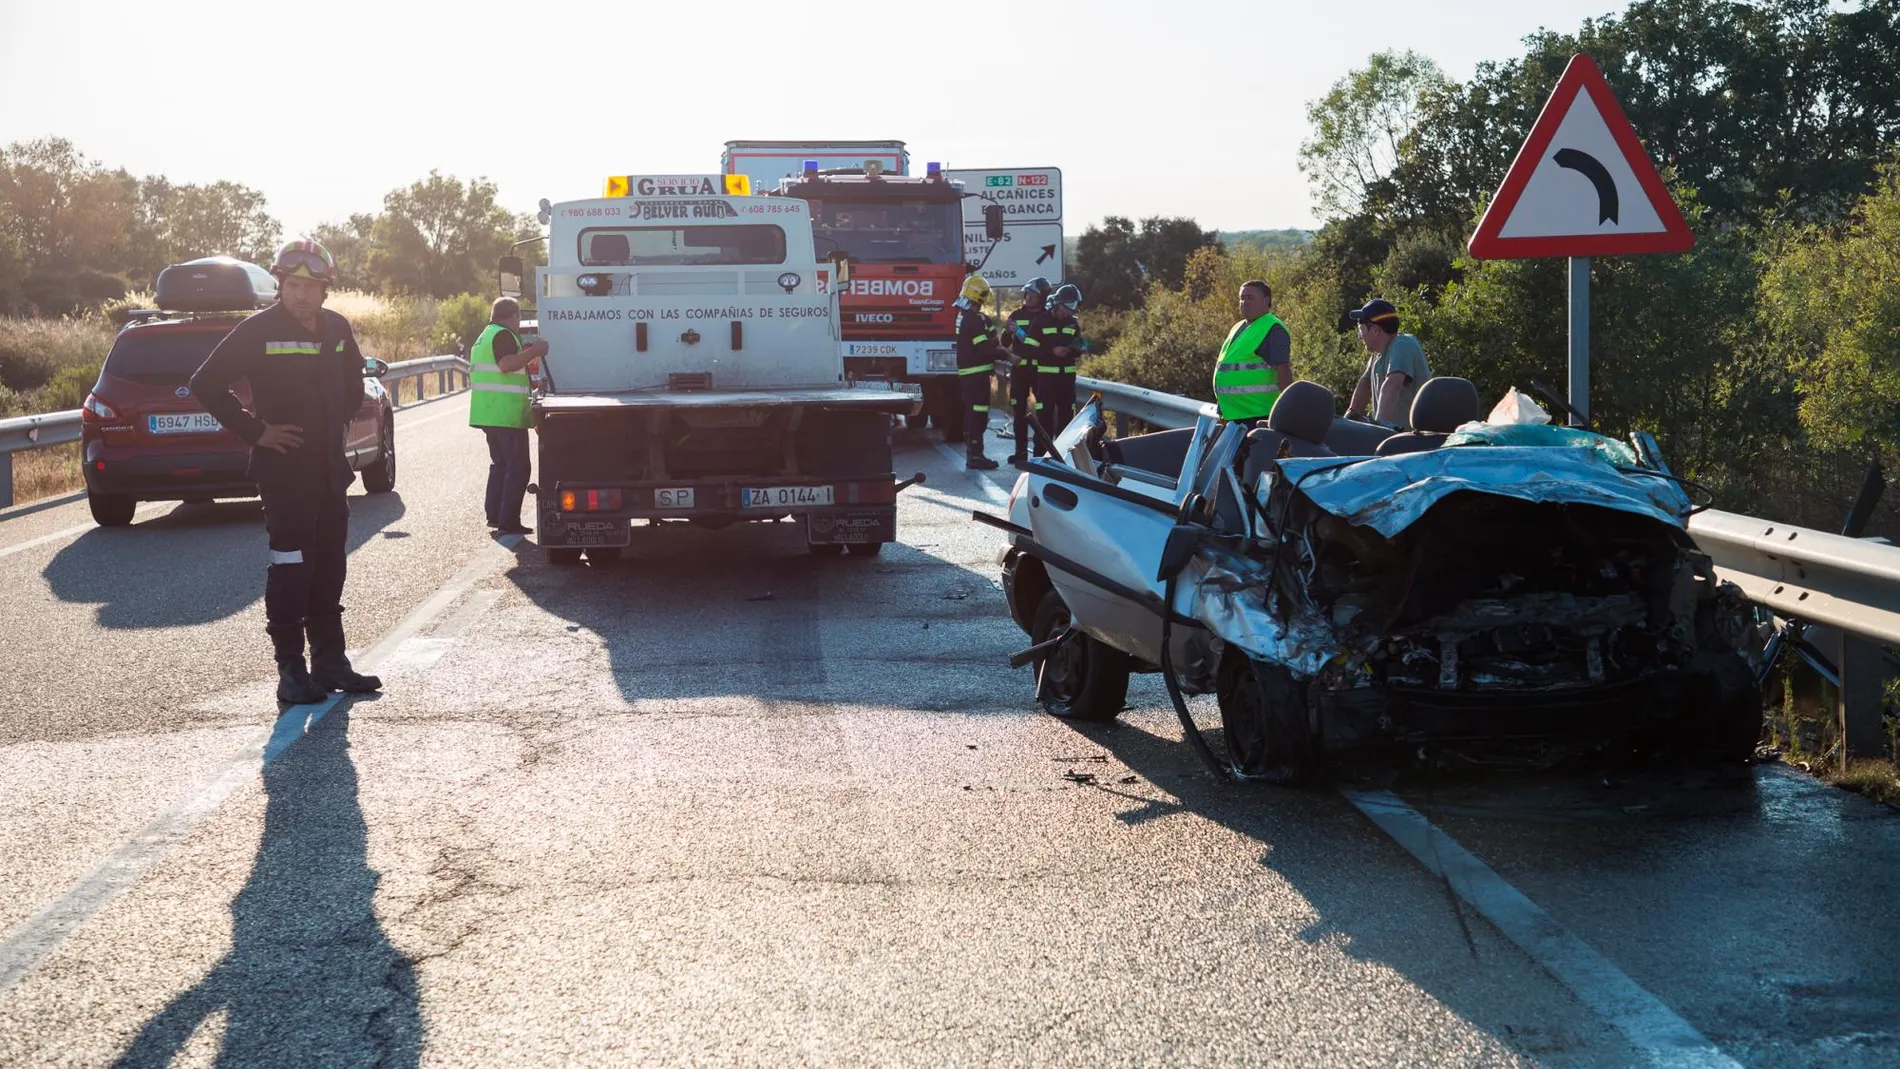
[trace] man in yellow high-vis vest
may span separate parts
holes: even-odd
[[[1290,359],[1290,336],[1283,322],[1271,313],[1271,290],[1265,281],[1249,280],[1239,288],[1239,308],[1242,318],[1233,326],[1222,346],[1213,377],[1213,387],[1221,418],[1229,420],[1256,420],[1267,418],[1280,391],[1293,381]]]
[[[530,476],[530,368],[549,351],[544,340],[523,347],[519,336],[520,310],[516,300],[504,297],[493,301],[490,320],[471,347],[469,356],[471,388],[470,425],[484,430],[491,458],[485,501],[487,525],[504,534],[528,534],[533,529],[520,523],[521,508]]]

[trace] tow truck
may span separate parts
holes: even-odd
[[[919,383],[923,389],[924,412],[949,441],[961,441],[963,430],[955,351],[955,302],[966,275],[981,267],[965,244],[962,200],[974,194],[946,175],[938,162],[928,162],[923,177],[908,174],[908,154],[902,141],[828,142],[728,141],[721,162],[726,173],[745,177],[769,196],[799,199],[810,204],[814,237],[820,258],[850,261],[852,274],[841,295],[841,350],[849,377]],[[1003,233],[1003,206],[984,204],[985,231],[992,248]]]
[[[548,265],[534,269],[532,293],[538,336],[550,345],[530,410],[537,437],[537,541],[554,564],[611,563],[632,543],[634,525],[682,521],[714,529],[746,521],[799,521],[812,553],[872,556],[896,537],[895,494],[924,476],[898,482],[892,470],[892,416],[916,413],[922,394],[914,384],[848,381],[837,344],[838,286],[849,279],[849,264],[824,264],[814,253],[810,212],[804,200],[753,197],[743,175],[614,175],[601,198],[540,204],[548,242]],[[521,297],[525,272],[519,255],[500,259],[501,293]]]

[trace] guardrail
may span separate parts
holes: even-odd
[[[1838,633],[1833,650],[1838,683],[1836,713],[1845,753],[1879,753],[1885,744],[1883,683],[1891,673],[1878,644],[1900,645],[1900,547],[1716,510],[1706,510],[1690,516],[1688,530],[1699,547],[1710,556],[1721,578],[1735,583],[1755,603],[1780,616],[1825,625]],[[1117,434],[1126,433],[1126,416],[1163,429],[1191,426],[1210,403],[1092,378],[1077,378],[1080,392],[1100,392],[1106,408],[1117,416]]]
[[[13,453],[79,441],[81,436],[82,410],[75,409],[0,420],[0,509],[13,505]],[[390,364],[388,372],[379,378],[391,392],[392,402],[400,402],[402,383],[414,380],[417,400],[425,399],[427,375],[437,376],[437,396],[468,386],[469,365],[463,357],[451,354],[420,358]],[[460,387],[453,387],[454,376],[460,374]]]

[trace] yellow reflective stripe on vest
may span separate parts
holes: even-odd
[[[994,366],[993,363],[965,368],[959,368],[957,373],[961,376],[973,375],[983,373],[988,373],[992,371]]]
[[[979,333],[970,339],[970,345],[980,345],[986,343],[989,339],[988,333]]]
[[[317,342],[299,341],[269,341],[264,343],[264,350],[267,355],[320,355],[322,351],[321,344]]]
[[[476,392],[503,393],[521,394],[526,395],[531,393],[531,387],[522,385],[475,381],[471,380],[471,391]]]

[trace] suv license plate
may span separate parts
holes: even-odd
[[[223,429],[220,423],[208,413],[170,413],[152,414],[148,416],[148,432],[155,435],[203,433],[214,433]]]
[[[833,487],[829,485],[814,486],[790,486],[759,488],[742,488],[741,508],[765,508],[827,506],[833,504]]]

